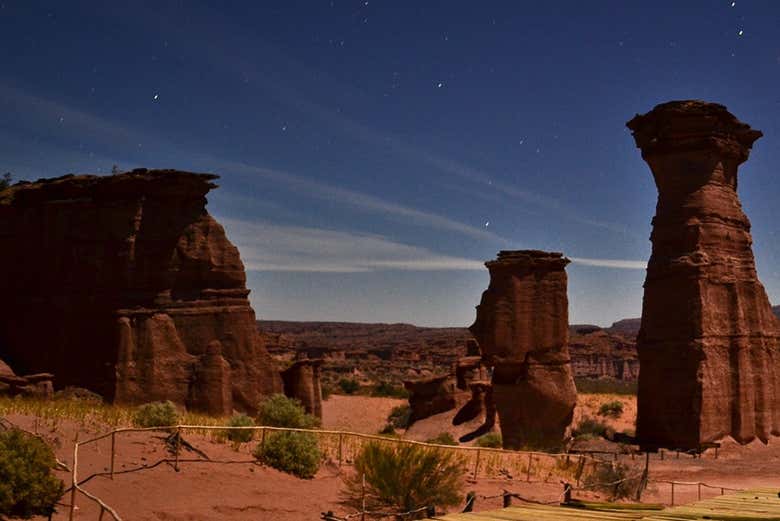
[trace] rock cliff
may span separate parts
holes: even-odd
[[[696,101],[679,101],[661,104],[645,115],[637,116],[627,123],[652,172],[659,193],[651,238],[653,252],[647,268],[641,327],[638,338],[640,364],[637,435],[643,445],[689,448],[729,435],[742,442],[780,434],[780,341],[778,323],[755,269],[749,220],[743,211],[737,193],[737,167],[747,159],[752,145],[762,134],[739,121],[721,105]]]
[[[0,301],[0,355],[19,371],[55,373],[57,387],[72,385],[89,388],[113,402],[136,403],[165,399],[211,413],[229,414],[233,408],[253,412],[263,396],[282,390],[281,379],[255,327],[255,314],[248,302],[244,268],[237,249],[228,240],[223,229],[206,211],[206,195],[217,176],[176,171],[142,169],[114,176],[72,175],[29,183],[19,183],[0,194],[0,282],[4,296]]]
[[[490,283],[477,308],[476,320],[470,329],[479,344],[485,365],[493,368],[492,379],[493,396],[500,423],[505,448],[517,449],[530,446],[552,448],[560,446],[571,421],[576,400],[576,393],[568,350],[568,308],[566,266],[569,261],[560,254],[529,250],[499,252],[497,259],[486,263],[490,273]]]

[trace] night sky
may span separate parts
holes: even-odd
[[[780,303],[780,249],[776,200],[780,199],[780,1],[641,2],[609,1],[421,2],[417,1],[221,2],[45,2],[0,0],[0,170],[28,180],[71,173],[107,173],[113,168],[172,168],[221,174],[220,188],[209,195],[209,208],[241,250],[255,311],[263,319],[407,322],[423,325],[469,325],[489,277],[483,263],[501,249],[529,248],[562,251],[574,261],[569,267],[570,322],[606,325],[621,318],[639,316],[656,189],[624,122],[664,101],[693,98],[723,103],[739,118],[765,133],[740,171],[739,193],[752,225],[758,272],[773,302]]]

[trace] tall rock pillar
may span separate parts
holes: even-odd
[[[477,308],[477,317],[470,329],[478,342],[486,365],[492,368],[493,397],[500,421],[504,447],[515,449],[526,447],[554,448],[562,444],[566,430],[571,422],[576,396],[568,349],[568,311],[566,266],[570,261],[561,254],[530,250],[500,251],[497,259],[485,263],[490,273],[490,283]]]
[[[652,254],[647,270],[638,347],[640,361],[637,436],[644,447],[695,448],[729,434],[743,444],[757,437],[766,441],[770,434],[780,434],[779,329],[764,288],[758,280],[751,248],[750,223],[742,209],[737,193],[737,169],[748,157],[753,142],[763,135],[735,118],[724,106],[700,101],[676,101],[659,105],[647,114],[635,117],[627,124],[653,174],[659,195],[651,234]]]

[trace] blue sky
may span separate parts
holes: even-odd
[[[765,133],[740,171],[740,197],[751,220],[759,274],[774,302],[780,302],[776,202],[780,194],[776,173],[780,154],[780,3],[770,1],[602,2],[347,2],[45,2],[0,0],[0,170],[28,180],[74,172],[107,173],[111,168],[160,167],[219,173],[221,188],[210,194],[208,207],[242,251],[257,317],[269,319],[409,322],[424,325],[469,325],[489,277],[482,263],[501,249],[531,248],[561,251],[574,260],[569,269],[570,322],[602,324],[639,314],[656,190],[624,122],[666,100],[694,98],[724,103],[737,117]]]

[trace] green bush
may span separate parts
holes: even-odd
[[[230,430],[226,430],[226,435],[229,440],[236,443],[245,443],[251,441],[255,432],[252,429]],[[227,422],[227,426],[232,427],[247,427],[254,426],[255,424],[254,420],[245,414],[236,414]]]
[[[598,438],[599,437],[603,437],[608,427],[603,423],[597,420],[587,417],[583,417],[577,426],[573,430],[573,436],[577,439],[585,440]]]
[[[388,422],[396,428],[406,429],[409,426],[411,417],[411,410],[409,404],[404,404],[393,408],[388,417]]]
[[[388,423],[378,432],[380,435],[391,436],[397,436],[397,434],[393,425],[389,423]]]
[[[358,381],[354,379],[347,379],[345,378],[340,380],[338,384],[341,390],[346,394],[351,395],[356,393],[360,389],[360,385]]]
[[[631,474],[631,468],[624,464],[603,462],[592,472],[586,475],[583,479],[583,483],[585,488],[602,492],[610,495],[613,500],[624,498],[632,498],[636,496],[639,489],[643,484],[641,473],[637,473]]]
[[[624,408],[623,403],[619,401],[615,400],[607,403],[602,404],[597,413],[601,416],[606,416],[614,418],[618,418],[622,415]]]
[[[364,476],[367,505],[370,508],[388,508],[403,512],[430,506],[443,507],[457,505],[461,498],[462,479],[465,469],[459,455],[455,452],[409,444],[392,446],[379,442],[373,442],[364,446],[354,461],[355,472],[345,479],[347,494],[353,504],[362,504],[363,482]]]
[[[426,440],[426,443],[429,443],[443,445],[450,445],[455,446],[459,444],[449,432],[443,432],[432,438]]]
[[[479,447],[492,448],[503,448],[503,443],[501,433],[492,432],[484,435],[476,439],[475,445]]]
[[[54,512],[56,503],[63,493],[63,483],[51,474],[51,470],[56,464],[54,453],[42,440],[16,429],[11,429],[6,431],[0,431],[0,516],[18,517],[28,519],[37,515],[47,516]]]
[[[321,386],[321,392],[322,400],[324,401],[329,399],[333,392],[333,391],[331,386],[326,384]]]
[[[170,401],[164,401],[162,402],[155,402],[142,405],[137,409],[134,418],[134,424],[140,427],[164,427],[177,425],[179,421],[179,414],[174,404]]]
[[[319,419],[311,415],[307,414],[300,401],[286,396],[282,394],[274,394],[260,405],[257,419],[259,425],[279,427],[311,429],[319,426]]]
[[[277,432],[268,436],[264,443],[258,445],[254,453],[256,458],[269,466],[278,470],[292,474],[301,478],[308,479],[314,477],[319,467],[321,455],[315,435],[311,433],[301,432]]]
[[[381,397],[391,397],[405,399],[409,397],[409,392],[403,387],[394,385],[388,382],[383,381],[373,387],[371,394],[372,396]]]

